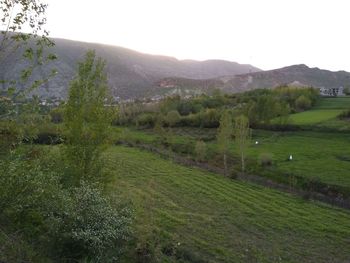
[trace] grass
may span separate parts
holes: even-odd
[[[348,262],[350,258],[350,250],[346,249],[350,244],[350,215],[348,211],[332,208],[316,203],[307,202],[289,195],[261,187],[232,180],[196,169],[186,168],[160,158],[156,155],[135,149],[117,146],[109,149],[106,158],[106,165],[115,176],[114,190],[134,203],[136,211],[136,233],[142,241],[149,232],[155,232],[157,241],[156,250],[164,251],[164,247],[171,248],[174,253],[159,253],[160,262],[320,262]],[[135,253],[132,249],[125,262],[135,262]]]
[[[350,107],[350,97],[339,97],[335,98],[321,98],[317,104],[315,105],[314,109],[349,109]]]
[[[307,131],[287,132],[275,132],[254,130],[252,141],[259,141],[258,146],[252,143],[248,149],[247,155],[250,160],[250,165],[256,166],[260,155],[266,153],[273,155],[273,172],[281,176],[285,174],[291,174],[311,179],[316,179],[324,183],[346,188],[350,189],[350,137],[348,134],[330,133],[323,133]],[[155,133],[128,129],[128,140],[137,141],[159,147],[159,139]],[[184,145],[191,144],[198,139],[196,133],[191,134],[188,130],[186,136],[174,135],[171,136],[171,143]],[[207,143],[208,154],[212,156],[218,149],[216,141],[212,140]],[[238,153],[233,142],[231,146],[231,153]],[[293,155],[293,162],[286,161],[289,155]],[[117,128],[119,132],[124,128]]]
[[[350,188],[350,136],[346,134],[323,133],[311,132],[292,132],[284,133],[261,131],[255,131],[254,139],[259,141],[258,145],[249,147],[249,156],[256,158],[263,153],[270,153],[273,155],[274,165],[277,171],[283,176],[283,174],[293,174],[309,178],[317,178],[322,182],[329,184]],[[293,161],[286,161],[289,155],[293,155]]]
[[[335,118],[343,111],[339,109],[319,109],[317,110],[311,110],[299,113],[293,114],[290,115],[290,120],[291,124],[300,125],[311,125],[316,124],[330,120]]]
[[[350,108],[350,97],[338,97],[336,98],[321,98],[312,109],[307,111],[290,115],[290,119],[292,124],[299,125],[312,125],[321,123],[335,120],[338,115],[343,111]],[[340,124],[338,123],[337,128]]]

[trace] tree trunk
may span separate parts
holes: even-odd
[[[242,151],[241,156],[241,164],[242,174],[244,175],[245,170],[245,166],[244,155]]]
[[[227,175],[227,157],[225,152],[224,157],[224,171],[226,177]]]

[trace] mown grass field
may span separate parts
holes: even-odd
[[[337,109],[318,109],[316,110],[311,110],[299,113],[293,114],[290,115],[290,123],[296,125],[311,125],[319,123],[333,119],[337,117],[343,110]]]
[[[350,97],[338,97],[336,98],[321,98],[314,107],[310,110],[303,112],[290,115],[291,124],[300,125],[312,125],[324,122],[335,119],[341,112],[347,109],[350,109]]]
[[[151,232],[155,233],[156,247],[162,262],[319,262],[350,262],[350,256],[350,216],[349,212],[310,202],[283,193],[257,186],[240,182],[196,169],[186,168],[160,158],[156,155],[136,149],[118,146],[110,148],[106,155],[106,166],[115,177],[113,185],[115,192],[132,201],[136,211],[136,235],[142,240]],[[135,262],[135,248],[131,248],[129,255],[123,262]]]
[[[317,104],[315,105],[314,109],[349,109],[350,107],[350,97],[338,97],[334,98],[321,98]]]
[[[249,149],[248,155],[253,158],[257,159],[260,154],[264,153],[268,153],[272,154],[274,163],[273,165],[275,170],[280,172],[280,176],[284,176],[284,174],[293,174],[304,177],[317,179],[325,183],[350,188],[350,135],[346,134],[307,132],[288,132],[282,133],[278,132],[258,131],[254,131],[254,139],[259,141],[259,145],[252,145]],[[292,161],[286,161],[290,154],[294,157]]]

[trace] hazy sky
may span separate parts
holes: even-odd
[[[105,43],[125,47],[146,53],[173,56],[180,59],[224,59],[241,63],[248,63],[263,69],[271,69],[294,64],[304,64],[332,70],[345,70],[350,71],[350,0],[344,0],[98,0],[46,0],[49,4],[48,17],[48,27],[52,37],[57,37],[92,42]]]

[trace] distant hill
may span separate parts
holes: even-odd
[[[76,62],[82,59],[85,53],[89,49],[95,49],[97,54],[107,60],[107,71],[111,88],[115,97],[128,98],[134,98],[147,96],[158,81],[164,78],[171,77],[176,77],[192,79],[206,79],[215,78],[225,75],[234,75],[260,71],[261,70],[250,65],[244,65],[232,62],[221,60],[193,61],[195,60],[178,60],[172,57],[151,55],[145,54],[128,49],[114,46],[100,44],[88,43],[59,39],[54,39],[56,46],[50,50],[58,56],[58,60],[42,68],[36,68],[33,75],[36,77],[47,74],[53,68],[58,69],[58,74],[42,87],[34,92],[43,97],[57,97],[64,98],[67,93],[67,88],[76,71]],[[25,66],[24,62],[20,64],[20,52],[10,55],[5,62],[0,65],[0,79],[10,79],[15,77]]]
[[[160,90],[165,90],[169,93],[174,89],[185,91],[188,93],[199,92],[199,91],[206,92],[212,88],[217,88],[227,92],[238,92],[260,88],[272,88],[283,85],[300,86],[312,86],[318,88],[322,87],[331,88],[350,85],[350,73],[343,71],[334,72],[317,68],[311,68],[303,64],[299,65],[295,65],[273,70],[256,72],[245,74],[241,74],[233,76],[225,76],[213,79],[203,80],[194,80],[178,78],[167,78],[158,82],[158,90],[154,93],[160,93]]]

